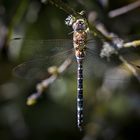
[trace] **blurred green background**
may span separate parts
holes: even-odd
[[[140,131],[140,92],[140,84],[135,77],[132,76],[128,78],[126,72],[121,72],[117,69],[108,72],[108,73],[113,72],[113,75],[123,79],[115,80],[106,80],[102,75],[97,76],[93,71],[98,71],[103,68],[100,66],[89,70],[84,82],[84,104],[85,108],[84,113],[84,123],[85,127],[83,132],[80,133],[76,125],[76,67],[73,67],[65,71],[63,75],[52,84],[34,106],[27,106],[26,103],[27,97],[34,92],[37,81],[30,79],[26,80],[13,75],[13,68],[19,64],[29,59],[29,55],[33,53],[34,46],[25,46],[25,44],[20,44],[20,42],[13,44],[11,39],[15,37],[21,37],[30,38],[34,40],[38,40],[64,38],[72,39],[72,34],[68,35],[72,30],[66,26],[64,21],[68,14],[53,5],[46,2],[48,1],[30,0],[1,0],[0,3],[0,139],[3,140],[29,140],[52,140],[56,139],[65,140],[129,140],[140,139],[139,129]],[[117,17],[109,18],[108,13],[112,10],[136,1],[132,0],[119,0],[115,1],[103,0],[70,0],[65,2],[76,11],[86,10],[88,18],[95,18],[96,23],[100,22],[104,24],[107,29],[111,32],[117,33],[119,36],[124,37],[127,41],[135,37],[139,37],[140,27],[140,8],[137,8],[127,13]],[[42,48],[38,45],[42,43],[33,43],[40,49]],[[47,52],[46,51],[47,55],[52,55]],[[60,55],[58,59],[62,59]],[[29,54],[27,54],[23,52],[28,52]]]

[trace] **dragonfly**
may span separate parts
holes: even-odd
[[[107,56],[105,57],[110,57],[110,55],[115,54],[120,54],[116,50],[116,46],[110,47],[110,44],[106,43],[105,42],[104,46],[102,50],[101,48],[96,46],[96,42],[92,39],[90,38],[89,33],[89,28],[88,23],[85,17],[81,18],[82,17],[76,18],[71,15],[70,15],[65,21],[67,25],[72,26],[73,40],[63,39],[40,41],[40,45],[42,45],[44,50],[40,50],[40,46],[37,47],[33,46],[34,40],[26,40],[28,44],[32,47],[34,47],[34,52],[33,52],[29,50],[30,48],[27,49],[27,52],[22,52],[29,56],[30,56],[35,53],[39,58],[28,61],[17,66],[14,70],[15,73],[20,76],[29,78],[35,77],[37,78],[42,76],[42,73],[46,73],[46,69],[49,71],[50,77],[42,81],[41,83],[37,84],[37,93],[39,94],[35,94],[31,97],[34,98],[33,96],[40,96],[40,94],[44,89],[45,88],[55,80],[59,74],[60,74],[71,65],[72,60],[73,56],[75,56],[77,64],[77,125],[81,132],[82,129],[83,131],[83,112],[84,108],[83,99],[83,63],[88,53],[96,58],[102,60],[101,56],[102,57]],[[50,67],[50,63],[51,64],[53,60],[58,61],[60,61],[55,54],[55,53],[59,51],[59,55],[60,57],[65,56],[66,58],[64,62],[62,64],[62,60],[59,64],[59,67]],[[122,61],[133,68],[131,64],[130,66],[122,57],[120,57]],[[43,56],[48,55],[45,53],[52,54],[52,56],[42,57]],[[105,51],[108,47],[112,48],[108,51]],[[92,62],[93,64],[100,62],[95,60],[95,62],[96,63]],[[15,38],[14,41],[19,40],[19,38]],[[105,64],[103,60],[102,65]],[[82,12],[81,15],[83,14]],[[88,57],[87,60],[88,62]]]

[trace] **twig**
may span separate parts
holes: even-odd
[[[140,46],[140,40],[134,40],[136,41],[128,42],[123,44],[123,47],[127,48],[128,47],[136,47]]]
[[[48,68],[48,72],[52,75],[50,77],[44,80],[38,84],[37,84],[36,88],[37,92],[28,97],[27,101],[27,105],[34,105],[39,97],[41,96],[45,89],[47,89],[49,85],[53,83],[57,78],[57,77],[65,71],[70,65],[72,61],[70,58],[68,58],[58,67],[55,66]]]
[[[139,7],[140,7],[140,1],[139,0],[135,2],[120,8],[109,12],[108,15],[110,18],[113,18],[121,15],[126,13]]]

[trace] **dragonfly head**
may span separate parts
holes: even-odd
[[[72,26],[74,31],[83,31],[87,30],[87,24],[85,20],[83,19],[77,19],[73,24]]]
[[[69,26],[72,26],[77,20],[77,18],[75,16],[71,15],[69,15],[65,20],[65,24]],[[84,18],[86,18],[86,14],[84,10],[78,13]]]

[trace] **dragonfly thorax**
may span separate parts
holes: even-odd
[[[75,49],[77,50],[81,50],[85,48],[86,48],[87,40],[87,33],[85,31],[81,31],[77,32],[77,31],[73,33],[73,44]]]
[[[74,30],[73,35],[73,44],[75,51],[75,55],[77,58],[81,58],[85,56],[85,53],[87,41],[87,34],[86,30]]]

